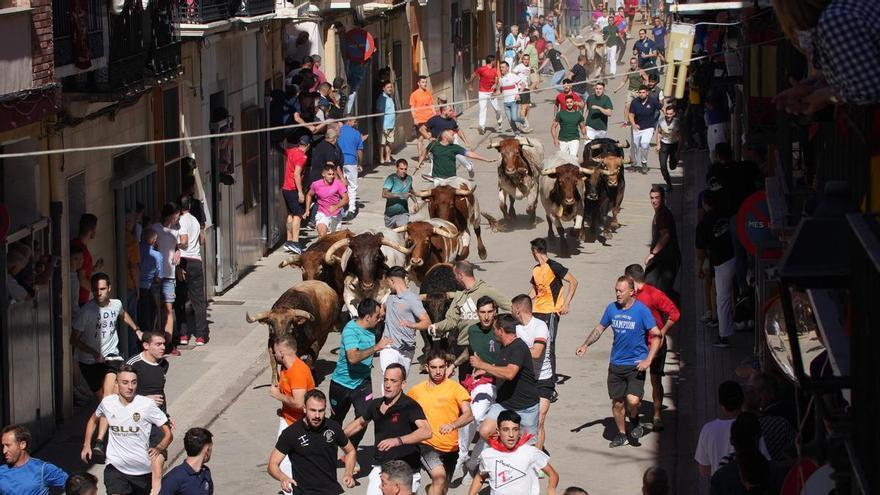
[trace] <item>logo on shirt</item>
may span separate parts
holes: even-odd
[[[495,471],[496,489],[500,488],[506,485],[514,482],[526,476],[525,472],[518,469],[504,461],[499,459],[500,460],[496,460]]]
[[[302,447],[308,446],[309,444],[309,439],[307,435],[304,434],[299,437],[298,438]]]
[[[391,421],[392,423],[396,423],[399,422],[400,416],[400,414],[398,413],[393,413],[391,416]]]
[[[141,417],[140,413],[136,412],[134,412],[132,416],[133,421],[135,422],[139,422],[141,418]]]
[[[335,439],[335,434],[331,429],[330,431],[329,429],[324,431],[323,435],[325,439],[326,443],[333,443]]]
[[[478,315],[476,305],[474,301],[469,297],[459,308],[460,316],[462,320],[474,320],[478,319]]]

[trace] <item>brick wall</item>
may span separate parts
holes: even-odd
[[[33,85],[36,87],[53,82],[54,72],[54,54],[53,31],[52,0],[30,0],[33,8],[33,29],[34,33],[32,55],[32,63]]]

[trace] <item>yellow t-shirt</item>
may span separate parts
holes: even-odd
[[[460,403],[464,401],[470,401],[470,395],[459,383],[448,379],[439,385],[433,385],[430,379],[413,387],[407,394],[421,406],[431,427],[433,435],[431,439],[423,442],[440,452],[455,452],[458,448],[458,431],[454,430],[446,435],[440,433],[440,426],[454,422],[461,414]]]

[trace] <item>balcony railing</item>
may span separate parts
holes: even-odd
[[[239,3],[239,7],[236,16],[254,16],[268,14],[275,11],[275,0],[241,0]]]
[[[180,23],[195,24],[205,24],[216,21],[227,19],[231,17],[230,8],[230,4],[228,0],[179,0],[178,9]]]
[[[104,20],[106,16],[106,2],[99,0],[85,0],[85,13],[70,9],[74,6],[73,0],[53,0],[53,26],[54,48],[54,63],[57,68],[78,62],[80,68],[90,68],[87,62],[105,56],[104,35]],[[74,33],[75,20],[78,16],[85,16],[85,32],[82,41],[78,32]]]

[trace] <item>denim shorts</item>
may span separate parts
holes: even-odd
[[[162,302],[169,303],[173,303],[176,298],[176,278],[161,278],[161,298]]]
[[[539,414],[540,408],[540,403],[536,402],[533,406],[519,410],[513,410],[522,417],[520,425],[523,433],[527,432],[533,435],[537,435],[538,431]],[[492,405],[487,413],[486,417],[494,419],[497,421],[499,414],[507,408],[497,403]],[[529,444],[534,444],[535,437],[530,441]]]

